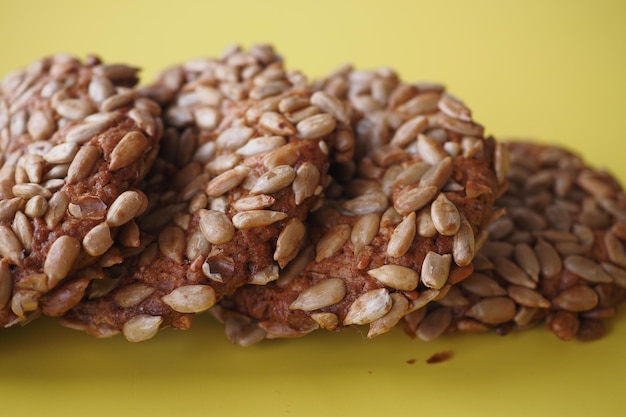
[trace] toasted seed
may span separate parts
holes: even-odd
[[[147,198],[140,191],[128,190],[119,195],[111,205],[107,213],[106,220],[110,227],[120,226],[131,220],[139,214],[140,214],[145,205]]]
[[[162,301],[168,305],[173,309],[181,313],[196,313],[207,310],[214,305],[216,301],[216,297],[214,289],[208,285],[187,285],[175,289],[168,294],[162,297]]]
[[[448,94],[443,94],[438,102],[438,106],[441,111],[447,115],[454,118],[465,121],[470,122],[472,121],[470,109],[467,107],[460,101],[454,97]]]
[[[433,126],[442,127],[451,131],[458,133],[462,135],[478,137],[482,137],[484,130],[482,126],[474,123],[452,118],[442,113],[437,113],[437,114],[429,116],[429,123]]]
[[[59,191],[54,193],[48,202],[48,207],[46,212],[44,216],[44,219],[48,228],[51,229],[55,228],[63,218],[65,216],[67,209],[69,205],[69,199],[66,193],[62,191]]]
[[[261,195],[248,196],[240,198],[232,202],[231,206],[237,211],[245,211],[258,209],[262,209],[270,206],[275,203],[275,198],[269,195],[259,194]]]
[[[420,278],[418,273],[414,269],[399,265],[388,264],[367,271],[368,275],[385,285],[392,288],[403,291],[412,291],[417,287]]]
[[[296,173],[292,166],[284,165],[280,165],[270,170],[258,178],[254,186],[250,191],[250,194],[269,194],[274,193],[287,187],[293,182],[296,177]]]
[[[382,287],[378,289],[372,290],[366,292],[360,296],[351,304],[343,321],[343,324],[347,326],[353,324],[360,325],[369,323],[385,315],[392,308],[392,300],[388,291]]]
[[[400,257],[408,251],[413,242],[417,229],[415,212],[412,212],[406,216],[394,230],[389,240],[387,248],[387,255],[395,258]]]
[[[7,199],[0,201],[0,221],[12,219],[19,208],[23,201],[20,197],[16,197]],[[41,199],[43,198],[45,203],[45,198],[41,196],[36,196],[27,201],[31,202],[34,198]]]
[[[448,156],[447,152],[445,151],[440,143],[430,137],[423,134],[418,134],[417,145],[417,149],[418,153],[422,158],[424,162],[434,165],[438,163]]]
[[[549,316],[546,321],[546,327],[561,339],[564,340],[572,340],[576,335],[580,327],[580,323],[576,314],[568,311],[557,311],[557,312]]]
[[[300,110],[304,108],[309,106],[311,103],[309,99],[305,97],[297,96],[289,96],[280,100],[279,105],[278,103],[278,108],[281,113],[289,113]]]
[[[416,335],[420,340],[427,341],[434,340],[446,331],[452,322],[453,316],[452,309],[448,308],[439,308],[429,313],[422,319],[417,328]]]
[[[313,313],[309,315],[318,325],[324,329],[331,331],[336,330],[339,324],[339,320],[336,314],[327,312],[321,312],[317,313]]]
[[[20,184],[17,184],[12,187],[13,196],[22,198],[27,200],[35,196],[40,195],[46,198],[51,198],[52,193],[41,185],[34,183],[24,183]]]
[[[396,325],[406,313],[408,309],[408,301],[401,293],[391,293],[392,304],[392,307],[385,315],[371,322],[367,337],[371,338],[387,332],[396,326]]]
[[[376,213],[369,213],[359,217],[352,228],[350,237],[355,255],[359,253],[362,248],[370,244],[378,232],[380,223],[380,216]]]
[[[330,133],[336,128],[336,119],[329,114],[323,113],[319,114],[313,115],[297,123],[296,127],[297,131],[297,136],[303,139],[317,139]]]
[[[384,211],[388,208],[389,204],[387,196],[383,192],[377,191],[372,191],[343,202],[342,207],[356,215],[361,215],[369,213],[379,213]]]
[[[625,270],[610,263],[606,262],[602,262],[601,265],[605,272],[607,272],[613,279],[616,284],[626,289],[626,270]]]
[[[175,262],[182,263],[183,261],[183,255],[185,251],[186,245],[185,233],[184,230],[177,226],[169,226],[160,231],[158,238],[159,249],[162,254]]]
[[[418,210],[426,205],[437,195],[438,191],[437,186],[428,186],[426,187],[412,187],[401,193],[394,201],[394,207],[401,215],[408,215],[410,212]]]
[[[43,268],[44,272],[48,277],[48,284],[49,288],[53,288],[60,281],[66,277],[72,268],[80,252],[81,246],[79,241],[75,238],[70,236],[64,235],[56,239],[52,244],[49,249],[45,259]]]
[[[323,237],[319,241],[316,246],[316,254],[315,261],[318,262],[333,256],[339,252],[345,243],[350,237],[351,233],[351,229],[350,225],[344,224],[340,224],[329,229]]]
[[[55,110],[63,117],[72,120],[78,120],[86,118],[88,115],[92,114],[95,110],[94,108],[88,100],[83,98],[77,99],[66,99],[60,102],[55,106]]]
[[[598,294],[591,288],[582,285],[578,285],[566,289],[562,291],[554,298],[552,300],[553,305],[564,310],[575,312],[590,311],[598,305],[599,299]]]
[[[261,115],[259,121],[259,125],[271,133],[277,135],[286,136],[290,136],[296,134],[296,130],[292,124],[284,116],[279,113],[275,112],[266,112]]]
[[[300,165],[297,170],[295,178],[293,181],[292,187],[294,192],[294,197],[296,205],[300,205],[307,198],[313,196],[320,182],[321,175],[319,169],[311,163],[307,161]]]
[[[345,297],[346,291],[344,280],[337,278],[330,278],[319,282],[314,285],[303,290],[294,301],[290,304],[289,309],[292,310],[297,310],[310,311],[320,309],[339,302]]]
[[[115,294],[113,298],[117,305],[123,308],[127,308],[135,306],[139,304],[146,299],[156,291],[155,288],[145,284],[139,283],[127,285],[118,290]]]
[[[0,225],[0,256],[8,260],[13,265],[21,265],[23,254],[23,248],[20,241],[11,228],[5,225]]]
[[[600,265],[591,259],[577,255],[569,255],[564,259],[563,264],[567,270],[568,270],[590,282],[597,283],[609,283],[613,282],[612,277],[604,271]]]
[[[273,255],[273,259],[278,262],[280,267],[283,268],[298,254],[301,244],[306,232],[306,228],[302,221],[297,218],[293,218],[288,221],[278,237],[275,251]]]
[[[217,137],[216,141],[217,147],[230,150],[235,150],[240,148],[245,145],[248,141],[254,134],[254,129],[246,126],[234,126],[225,130]]]
[[[420,187],[426,187],[435,186],[439,190],[443,187],[450,178],[453,171],[452,157],[447,156],[436,164],[431,166],[421,177],[419,183]]]
[[[623,245],[619,240],[616,235],[609,231],[605,234],[604,243],[607,249],[607,253],[611,262],[622,267],[626,267],[626,251]]]
[[[429,251],[426,256],[423,262],[421,272],[421,280],[423,284],[430,288],[440,289],[444,286],[448,279],[451,265],[451,255],[449,254],[440,255],[433,251]]]
[[[18,321],[23,321],[26,317],[26,313],[37,310],[39,307],[39,292],[32,290],[17,290],[13,295],[11,301],[11,311],[22,320]]]
[[[537,282],[539,278],[539,274],[541,269],[540,265],[539,260],[533,250],[528,244],[524,243],[520,243],[515,245],[514,252],[514,257],[515,261],[521,268],[533,281]]]
[[[437,298],[441,292],[439,289],[429,288],[427,290],[421,291],[417,297],[409,302],[409,308],[408,313],[410,313],[421,309],[433,300]]]
[[[202,209],[199,212],[199,224],[202,234],[209,243],[216,244],[221,244],[229,242],[234,238],[235,230],[233,224],[225,214],[219,211]]]
[[[100,157],[100,150],[95,146],[87,145],[80,148],[77,152],[68,169],[67,178],[67,183],[74,183],[87,177],[92,171]]]
[[[312,95],[310,100],[312,104],[318,107],[323,110],[323,111],[332,115],[339,121],[347,125],[351,122],[345,108],[339,99],[332,95],[323,91],[317,91]]]
[[[506,295],[507,291],[498,284],[496,280],[482,273],[475,272],[460,283],[461,287],[465,290],[480,296],[485,297],[499,296]]]
[[[33,227],[25,214],[21,211],[17,211],[14,218],[12,227],[14,231],[22,246],[26,253],[30,253],[32,249],[33,237]]]
[[[286,144],[286,139],[282,136],[268,136],[264,137],[260,137],[249,140],[245,145],[235,151],[237,153],[244,156],[251,156],[270,151],[274,150]]]
[[[528,288],[536,288],[537,283],[522,271],[515,263],[508,259],[503,257],[496,257],[491,259],[494,263],[496,273],[505,280],[511,284],[518,285]]]
[[[498,324],[506,322],[513,319],[516,313],[515,303],[510,299],[506,297],[492,297],[480,300],[466,311],[465,315],[487,324]]]
[[[149,141],[140,131],[132,131],[125,134],[119,142],[114,148],[111,153],[109,169],[113,171],[129,166],[140,158],[149,147]]]
[[[476,249],[476,245],[474,233],[468,221],[463,217],[461,221],[461,225],[456,235],[454,235],[452,253],[454,262],[459,266],[467,266],[472,262]]]
[[[28,119],[27,126],[28,134],[36,141],[48,139],[55,132],[55,121],[52,115],[49,111],[41,110],[35,110]]]
[[[99,256],[104,254],[114,243],[110,233],[110,229],[107,223],[103,222],[92,229],[87,233],[83,239],[83,248],[90,256]]]
[[[287,214],[279,211],[263,210],[249,210],[251,211],[242,212],[235,214],[232,219],[233,225],[238,229],[246,230],[251,228],[267,226],[269,225],[285,219]]]
[[[524,306],[534,308],[547,308],[551,307],[550,301],[545,298],[538,292],[534,290],[520,286],[512,285],[507,287],[507,293],[509,297],[517,303]]]
[[[139,314],[128,320],[123,326],[122,332],[126,339],[131,342],[141,342],[150,339],[155,336],[159,329],[159,327],[163,321],[163,317],[159,316],[153,316],[146,314]]]
[[[553,246],[542,239],[538,239],[534,249],[541,267],[541,273],[544,278],[550,278],[556,276],[561,272],[563,265],[561,259],[556,250]]]
[[[423,131],[427,127],[428,123],[428,119],[424,115],[419,115],[407,121],[397,129],[395,133],[390,142],[392,144],[397,146],[404,147],[410,143],[411,141],[416,139],[417,135]]]
[[[455,234],[459,231],[461,224],[461,218],[457,208],[445,195],[444,193],[440,193],[431,205],[431,216],[433,224],[439,233],[446,236],[451,236]]]
[[[206,187],[206,194],[210,197],[217,197],[222,195],[239,185],[246,177],[250,171],[248,167],[241,165],[224,172],[210,180]]]
[[[77,125],[68,131],[65,139],[67,142],[71,142],[81,144],[86,142],[95,136],[101,133],[110,126],[117,121],[121,116],[117,113],[110,113],[98,120],[96,120]]]
[[[8,259],[4,258],[5,259],[0,259],[0,309],[4,309],[8,304],[11,299],[13,287],[13,280],[11,276],[11,272]]]

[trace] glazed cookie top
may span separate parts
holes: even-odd
[[[370,337],[391,329],[403,315],[422,307],[446,289],[472,272],[471,263],[477,248],[484,238],[483,227],[491,219],[493,202],[505,185],[505,173],[508,165],[506,149],[483,136],[483,127],[472,121],[470,110],[462,103],[449,95],[439,85],[402,83],[392,71],[354,71],[346,69],[315,85],[345,103],[356,135],[354,157],[334,161],[330,171],[333,177],[324,206],[312,214],[310,225],[313,247],[302,253],[298,268],[290,268],[277,282],[264,287],[245,287],[221,304],[223,308],[250,316],[272,337],[295,337],[320,327],[332,330],[355,324],[370,324]],[[220,311],[224,319],[228,322],[229,312]],[[232,322],[238,325],[245,322],[237,318]]]
[[[428,315],[418,314],[407,318],[408,330],[424,340],[429,340],[446,331],[478,332],[493,328],[502,335],[516,328],[524,328],[545,320],[548,328],[564,341],[576,337],[587,340],[601,337],[606,329],[600,319],[612,316],[617,305],[623,301],[626,294],[626,200],[621,184],[608,172],[591,168],[577,155],[561,147],[519,142],[508,144],[511,160],[509,175],[510,189],[496,203],[504,213],[489,226],[489,238],[474,261],[475,273],[449,291],[446,296],[429,306]]]
[[[199,60],[165,71],[156,83],[142,91],[163,102],[166,126],[161,153],[143,188],[148,196],[150,207],[138,222],[141,231],[148,235],[144,250],[124,261],[125,275],[120,279],[110,280],[111,286],[103,291],[95,285],[87,291],[88,298],[64,317],[64,324],[101,336],[107,336],[121,331],[131,341],[145,340],[167,325],[184,329],[190,325],[193,314],[208,309],[217,300],[244,284],[263,285],[278,278],[280,272],[296,255],[306,232],[304,222],[310,211],[321,203],[324,189],[330,181],[327,171],[337,136],[352,136],[350,128],[340,122],[334,113],[346,111],[340,102],[322,93],[314,93],[292,73],[286,71],[273,51],[265,47],[254,47],[249,52],[231,48],[222,58]],[[316,106],[317,101],[327,99],[331,104]]]
[[[148,206],[145,194],[131,188],[144,177],[157,154],[162,128],[159,104],[145,98],[139,98],[132,87],[137,82],[137,69],[126,65],[107,65],[92,56],[84,63],[70,56],[58,55],[32,63],[29,67],[6,76],[0,85],[0,311],[0,325],[7,326],[24,321],[42,311],[48,315],[60,315],[78,301],[90,280],[103,277],[102,268],[112,266],[117,251],[110,252],[119,229],[125,227]]]

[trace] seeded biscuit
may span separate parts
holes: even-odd
[[[315,88],[347,106],[346,118],[354,128],[356,141],[342,148],[347,151],[352,145],[352,157],[335,158],[331,165],[332,182],[327,190],[325,205],[312,214],[309,222],[311,244],[276,281],[262,287],[245,286],[223,301],[213,312],[226,324],[227,335],[236,343],[247,344],[265,337],[297,337],[319,328],[337,330],[345,326],[369,324],[369,337],[388,331],[405,315],[421,308],[471,272],[473,255],[484,236],[483,226],[491,219],[491,207],[500,190],[505,188],[505,173],[508,165],[506,149],[483,136],[483,127],[472,121],[471,112],[462,102],[448,94],[439,85],[402,83],[392,70],[356,71],[348,67],[315,84]]]
[[[5,327],[29,320],[41,312],[51,316],[61,315],[79,300],[90,281],[104,276],[103,270],[113,265],[118,249],[113,247],[121,230],[133,221],[147,207],[147,197],[134,188],[145,175],[158,152],[158,142],[163,129],[158,104],[148,99],[138,97],[133,87],[137,81],[137,68],[119,64],[106,64],[91,56],[84,63],[71,56],[57,55],[33,63],[25,69],[13,72],[4,78],[0,86],[0,289],[0,324]]]
[[[305,221],[310,211],[321,204],[324,189],[330,180],[327,173],[337,137],[352,136],[351,129],[330,112],[317,107],[304,117],[293,115],[300,110],[313,107],[318,95],[311,91],[301,73],[285,70],[281,59],[270,47],[257,46],[248,50],[230,49],[220,58],[196,60],[165,71],[156,83],[143,89],[141,93],[157,99],[163,106],[166,127],[161,154],[143,186],[151,205],[137,222],[147,244],[135,253],[128,252],[122,266],[121,277],[108,279],[106,289],[96,283],[88,289],[86,299],[64,317],[64,324],[98,336],[107,336],[121,332],[130,341],[145,341],[163,327],[189,328],[194,314],[206,310],[224,295],[245,284],[264,285],[278,278],[280,270],[288,266],[297,253],[306,233]],[[340,102],[334,111],[344,111]]]
[[[562,147],[519,142],[508,144],[512,162],[508,177],[510,188],[496,203],[503,214],[488,227],[490,235],[474,262],[475,272],[426,309],[404,318],[405,327],[410,334],[428,341],[446,332],[481,332],[493,329],[500,334],[527,328],[542,322],[561,339],[594,340],[604,335],[606,328],[602,320],[613,316],[617,306],[626,298],[626,198],[619,182],[608,172],[589,168],[581,157]]]

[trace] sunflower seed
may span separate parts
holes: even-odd
[[[514,257],[515,261],[521,268],[533,281],[537,282],[539,279],[539,274],[541,269],[540,265],[539,260],[532,248],[528,244],[524,243],[520,243],[515,245],[514,252]]]
[[[345,283],[342,279],[336,278],[331,278],[319,282],[312,286],[307,288],[299,293],[298,297],[290,304],[289,309],[292,310],[297,310],[310,311],[320,309],[331,305],[337,303],[343,299],[346,293]]]
[[[440,255],[430,250],[426,255],[422,265],[421,274],[421,280],[424,285],[430,288],[441,289],[448,279],[451,263],[451,255],[449,254]]]
[[[561,272],[563,265],[561,259],[556,250],[553,246],[542,239],[538,239],[534,249],[541,267],[541,273],[544,278],[550,278],[556,276]]]
[[[49,288],[53,288],[59,282],[66,277],[72,268],[80,252],[81,246],[79,241],[75,238],[70,236],[64,235],[56,239],[52,244],[49,249],[45,259],[43,268],[44,272],[48,277],[48,284]]]
[[[491,259],[494,263],[496,273],[505,280],[510,283],[528,288],[536,288],[537,283],[527,275],[512,261],[503,257],[496,257]]]
[[[163,317],[159,316],[153,316],[146,314],[140,314],[131,318],[123,325],[122,332],[126,339],[131,342],[141,342],[150,339],[155,336],[159,329],[159,327],[163,321]]]
[[[577,255],[569,255],[563,260],[563,264],[566,269],[586,280],[595,283],[609,283],[613,282],[612,277],[603,270],[601,266],[591,259]]]
[[[394,207],[401,215],[408,215],[410,212],[418,210],[428,204],[438,193],[438,187],[434,186],[420,187],[412,187],[401,193],[394,201]]]
[[[431,205],[431,216],[433,224],[439,233],[446,236],[451,236],[455,234],[459,231],[461,224],[461,218],[455,204],[450,201],[445,195],[444,193],[440,193]]]
[[[446,331],[452,322],[453,316],[451,308],[440,308],[430,312],[422,319],[417,328],[416,335],[420,340],[427,341],[434,340]]]
[[[332,313],[324,312],[318,313],[312,313],[310,316],[318,325],[324,329],[331,331],[336,330],[339,324],[339,320],[336,314]]]
[[[412,291],[417,287],[420,278],[417,272],[410,268],[399,265],[388,264],[367,271],[368,275],[374,278],[381,283],[392,288],[403,291]]]
[[[513,319],[516,313],[516,307],[514,302],[510,299],[506,297],[490,297],[492,298],[481,299],[464,313],[468,317],[473,318],[487,324],[497,324],[504,323]]]
[[[322,91],[317,91],[311,96],[310,100],[311,104],[315,105],[321,109],[325,112],[330,114],[336,119],[342,123],[348,125],[350,121],[349,117],[343,105],[339,99],[332,95]]]
[[[324,113],[313,115],[297,123],[296,127],[297,131],[297,136],[303,139],[314,139],[322,137],[332,132],[336,126],[336,121],[334,117],[329,114]]]
[[[472,227],[464,217],[462,217],[460,228],[456,235],[454,235],[452,253],[454,262],[459,266],[466,266],[471,264],[473,258],[476,250],[476,245],[474,233]]]
[[[261,115],[258,123],[260,127],[264,129],[270,133],[275,135],[286,136],[290,136],[295,134],[296,130],[289,120],[279,113],[275,112],[266,112]]]
[[[296,177],[296,172],[291,166],[285,165],[280,165],[274,168],[273,168],[258,178],[254,186],[250,191],[250,194],[269,194],[274,193],[287,187],[293,182]]]
[[[617,265],[622,267],[626,267],[626,251],[623,245],[619,240],[616,235],[609,231],[605,233],[604,241],[610,261]]]
[[[497,281],[489,276],[478,272],[475,272],[460,283],[461,287],[465,290],[482,297],[502,296],[507,294],[507,291],[499,285]]]
[[[305,225],[297,218],[293,218],[288,221],[278,237],[274,254],[273,259],[278,262],[280,267],[284,268],[298,253],[306,232]]]
[[[467,107],[460,101],[454,97],[448,94],[443,94],[438,102],[438,106],[441,111],[447,115],[456,119],[465,121],[470,122],[472,121],[470,109]]]
[[[113,171],[127,167],[139,159],[149,147],[149,141],[140,131],[132,131],[125,134],[123,137],[114,148],[111,153],[109,169]]]
[[[250,168],[243,166],[239,166],[224,172],[209,181],[206,187],[206,194],[210,197],[217,197],[226,193],[240,184],[250,172]]]
[[[425,116],[419,115],[408,120],[396,130],[394,135],[391,139],[390,143],[397,146],[404,147],[417,138],[417,135],[424,131],[428,124],[428,120]]]
[[[605,272],[607,272],[613,279],[616,284],[626,289],[626,271],[622,268],[618,267],[607,262],[602,262],[601,265]]]
[[[354,324],[358,325],[367,324],[385,315],[392,308],[392,300],[388,291],[383,288],[376,289],[366,292],[360,296],[351,304],[345,317],[342,323],[346,326]]]
[[[11,276],[11,272],[9,264],[9,260],[5,258],[6,259],[0,259],[0,309],[4,309],[8,304],[11,299],[13,288],[13,281]]]
[[[216,301],[216,297],[214,289],[207,285],[187,285],[175,289],[168,294],[162,297],[162,301],[178,312],[183,313],[196,313],[207,310],[214,305]]]
[[[448,156],[442,145],[435,140],[423,134],[418,134],[417,145],[417,150],[424,162],[434,165],[438,163]]]
[[[392,293],[390,296],[392,300],[392,307],[385,315],[371,322],[367,337],[371,338],[387,332],[394,328],[398,322],[402,319],[408,309],[408,301],[401,293]]]
[[[80,99],[66,99],[60,102],[55,106],[53,105],[56,111],[63,117],[72,120],[80,120],[85,118],[89,115],[96,111],[95,109],[87,99]]]
[[[44,219],[48,228],[51,229],[55,228],[63,218],[65,216],[67,209],[69,205],[69,199],[66,193],[62,191],[59,191],[54,193],[48,201],[48,207],[46,212],[44,216]]]
[[[50,112],[45,110],[35,110],[31,115],[27,123],[27,128],[28,132],[35,141],[44,140],[50,138],[56,129],[54,118]]]
[[[267,136],[251,139],[247,143],[235,152],[239,154],[245,156],[251,156],[270,151],[274,150],[286,144],[286,139],[282,136]]]
[[[442,188],[451,177],[453,169],[453,165],[452,158],[448,156],[429,168],[421,177],[419,183],[420,187],[426,187],[435,186],[438,190]]]
[[[230,150],[235,150],[240,148],[245,145],[248,141],[254,134],[254,129],[246,126],[234,126],[225,130],[217,137],[216,141],[216,145],[220,148]]]
[[[235,231],[233,224],[225,214],[219,211],[202,209],[199,212],[199,224],[202,234],[209,243],[216,244],[221,244],[229,242],[234,238]]]
[[[340,251],[345,243],[350,237],[351,233],[351,229],[350,225],[344,224],[340,224],[333,227],[325,233],[323,237],[319,241],[316,246],[316,253],[315,262],[319,262],[325,259],[332,257]]]
[[[510,298],[517,303],[523,306],[533,308],[551,308],[551,302],[545,298],[538,292],[525,287],[512,285],[507,288],[507,293]]]
[[[183,263],[183,256],[186,246],[185,232],[180,227],[174,226],[169,226],[160,231],[158,237],[158,241],[160,252],[166,257],[178,263]]]
[[[106,221],[111,227],[120,226],[128,222],[141,213],[142,209],[144,209],[147,199],[148,198],[139,191],[130,190],[124,192],[118,196],[109,208],[106,218]]]
[[[561,309],[573,312],[579,312],[591,310],[597,306],[599,301],[598,294],[592,289],[586,286],[578,285],[566,289],[562,291],[554,298],[552,300],[553,305]]]
[[[0,256],[8,260],[11,265],[21,265],[23,256],[23,248],[20,241],[11,228],[5,225],[0,225]]]
[[[113,298],[117,305],[123,308],[127,308],[136,306],[146,299],[156,291],[154,288],[145,284],[138,283],[127,285],[119,289],[115,294]]]
[[[110,233],[110,229],[107,223],[103,222],[90,230],[83,239],[82,244],[85,252],[92,256],[96,257],[104,254],[114,243]]]
[[[233,225],[238,229],[246,230],[251,228],[267,226],[285,219],[288,215],[285,213],[279,211],[263,210],[249,210],[251,211],[237,213],[233,216],[232,221]]]
[[[100,150],[95,146],[87,145],[81,147],[77,152],[68,169],[67,178],[67,182],[71,184],[80,181],[88,176],[96,165],[100,157]]]

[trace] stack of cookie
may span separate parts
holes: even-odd
[[[137,89],[137,68],[59,55],[44,59],[5,77],[0,88],[0,325],[7,327],[44,315],[62,317],[63,324],[102,338],[121,333],[134,343],[148,339],[165,327],[188,329],[197,313],[208,311],[223,322],[229,340],[244,346],[268,338],[299,337],[319,328],[335,331],[347,326],[368,325],[371,338],[400,325],[409,334],[428,341],[446,332],[512,331],[543,322],[560,338],[596,339],[606,332],[601,319],[612,316],[626,293],[626,203],[620,184],[607,173],[595,171],[568,150],[525,143],[503,143],[487,137],[464,103],[436,84],[403,82],[393,70],[360,71],[346,66],[325,78],[311,83],[302,73],[286,69],[280,56],[268,45],[228,49],[220,57],[195,60],[163,71],[155,82]]]

